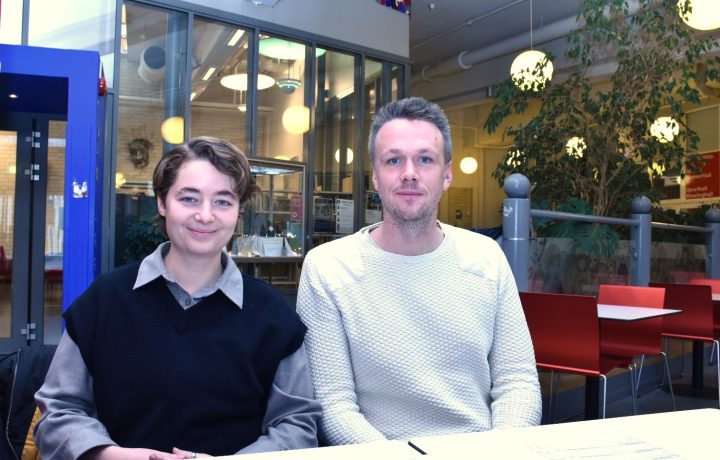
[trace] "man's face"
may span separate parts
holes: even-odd
[[[449,187],[452,179],[451,162],[445,163],[442,134],[436,126],[430,122],[418,120],[395,119],[387,123],[379,130],[376,140],[373,170],[373,182],[381,197],[383,205],[384,219],[393,221],[398,224],[435,222],[438,205],[443,191]]]

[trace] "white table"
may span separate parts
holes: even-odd
[[[683,310],[672,309],[629,306],[604,304],[598,304],[598,318],[603,319],[625,321],[634,321],[681,313]]]
[[[720,301],[720,293],[713,293],[712,296],[712,300],[718,302],[716,301]]]
[[[429,460],[494,458],[523,459],[540,459],[615,458],[631,460],[638,459],[676,458],[681,459],[705,459],[718,457],[717,428],[720,424],[720,409],[698,409],[694,410],[624,417],[522,428],[514,428],[484,432],[417,438],[410,440],[413,444],[428,454],[424,458]]]
[[[383,441],[361,444],[338,446],[265,453],[214,457],[218,459],[233,460],[339,460],[379,460],[383,459],[404,460],[419,460],[424,457],[417,451],[409,446],[406,441],[394,440],[396,441]]]

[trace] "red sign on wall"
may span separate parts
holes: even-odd
[[[700,156],[704,159],[705,163],[700,172],[694,173],[688,172],[686,178],[685,199],[717,197],[720,196],[720,152],[716,151],[701,154]]]

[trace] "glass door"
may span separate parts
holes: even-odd
[[[15,114],[0,113],[0,354],[11,352],[24,345],[36,343],[56,344],[61,333],[62,277],[62,226],[65,152],[64,145],[64,122],[50,121],[44,118]],[[50,150],[48,135],[51,126],[60,135],[52,139]]]

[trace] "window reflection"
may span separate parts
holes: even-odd
[[[305,99],[306,87],[306,58],[310,47],[303,43],[273,36],[261,35],[259,46],[259,73],[274,78],[274,85],[264,90],[258,91],[257,138],[257,156],[284,160],[305,161],[305,135],[310,129],[310,111]],[[326,51],[318,49],[317,54],[322,55]]]
[[[188,88],[186,84],[187,40],[187,17],[185,13],[149,7],[126,1],[125,6],[127,52],[120,54],[119,110],[116,152],[116,183],[115,264],[120,265],[133,260],[139,260],[151,252],[163,238],[153,231],[152,217],[158,212],[152,190],[152,172],[161,155],[185,138],[185,102]]]
[[[191,93],[191,136],[212,136],[226,139],[248,154],[249,147],[247,133],[248,103],[248,52],[252,33],[247,30],[230,25],[196,18],[194,25],[193,62]]]
[[[313,244],[317,245],[354,231],[353,171],[356,163],[355,152],[359,152],[355,114],[357,103],[357,95],[354,84],[355,75],[359,59],[349,54],[328,50],[325,54],[316,57],[317,63],[317,93],[315,112],[315,137],[313,214]]]

